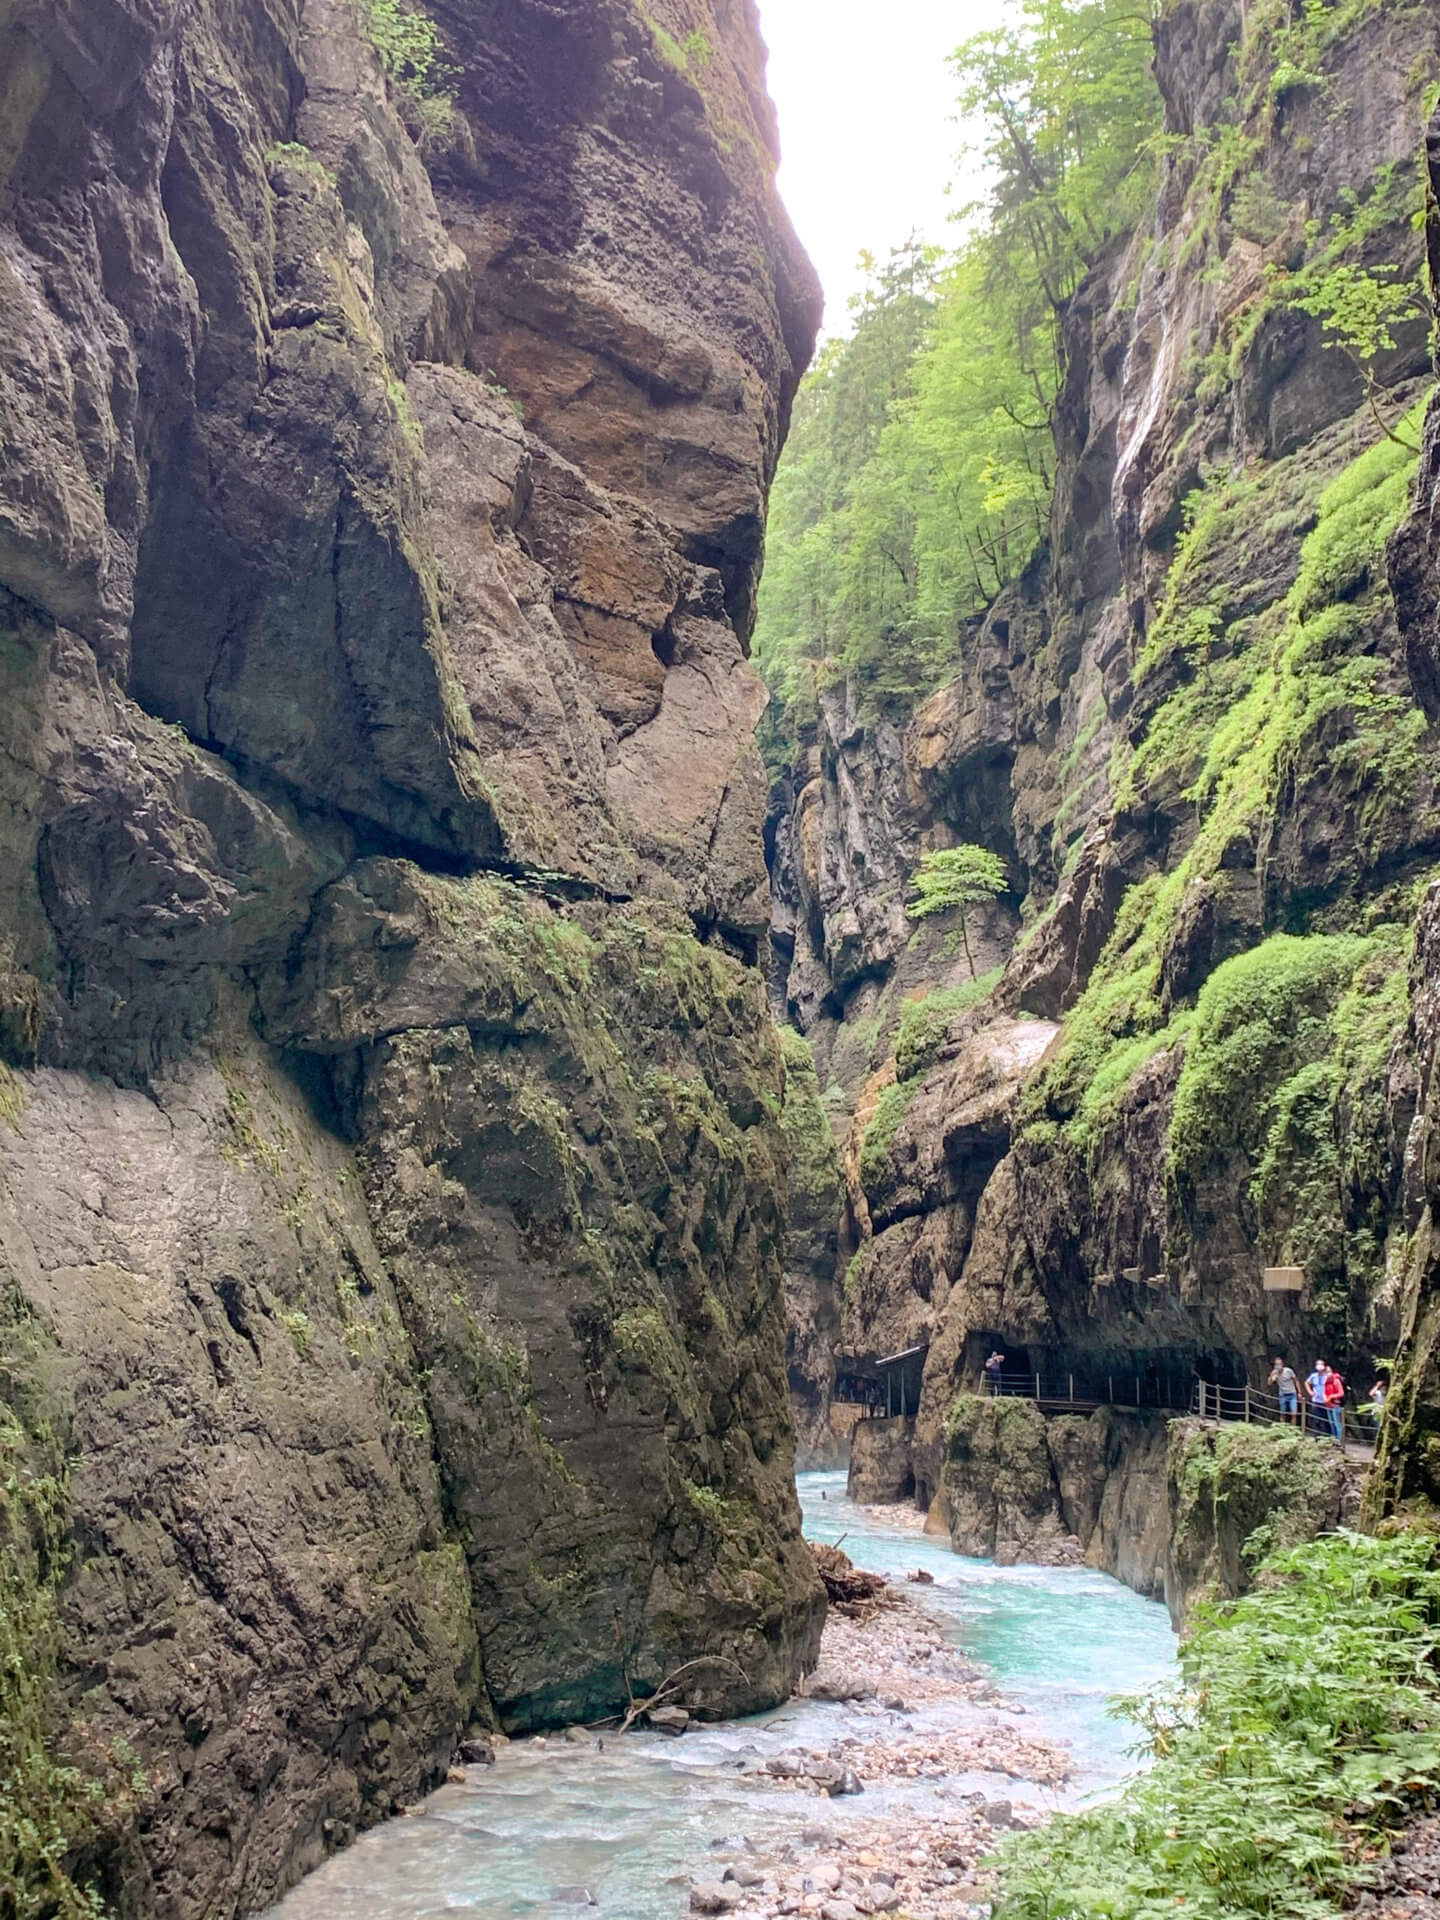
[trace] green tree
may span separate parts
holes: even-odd
[[[917,920],[937,914],[958,910],[961,936],[972,979],[976,977],[975,963],[969,941],[966,908],[994,899],[1008,888],[1008,879],[1003,861],[991,851],[974,844],[962,845],[925,854],[910,886],[915,896],[906,907],[908,916]]]
[[[1383,417],[1378,403],[1376,363],[1382,355],[1396,350],[1395,330],[1408,321],[1425,317],[1429,310],[1417,282],[1400,277],[1400,269],[1392,262],[1369,268],[1344,259],[1315,277],[1305,290],[1291,293],[1287,304],[1320,320],[1328,341],[1345,353],[1361,376],[1371,413],[1386,436],[1411,452],[1420,452],[1419,442],[1409,438]]]
[[[1044,535],[1052,484],[1053,413],[1061,375],[1058,310],[1111,241],[1132,222],[1153,181],[1160,98],[1150,71],[1150,16],[1144,0],[1012,0],[1008,25],[967,40],[953,58],[960,101],[991,189],[984,204],[964,210],[966,237],[948,259],[912,240],[882,264],[869,259],[866,287],[851,307],[849,337],[829,343],[798,397],[789,445],[772,494],[766,577],[754,655],[776,698],[767,726],[777,749],[811,715],[818,688],[850,675],[865,701],[913,704],[960,668],[967,623],[1027,564]]]

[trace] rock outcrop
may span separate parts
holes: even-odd
[[[1083,1560],[1117,1575],[1142,1594],[1164,1597],[1170,1531],[1166,1495],[1166,1422],[1159,1416],[1106,1409],[1089,1416],[1044,1414],[1026,1401],[959,1396],[948,1419],[946,1457],[939,1479],[939,1509],[956,1552],[990,1558],[1005,1566],[1025,1561],[1064,1565]]]
[[[1216,1423],[1106,1407],[1088,1416],[1049,1414],[1024,1401],[960,1395],[951,1410],[933,1520],[959,1553],[993,1559],[996,1563],[1087,1564],[1111,1573],[1142,1594],[1165,1601],[1177,1630],[1183,1629],[1197,1603],[1238,1597],[1251,1589],[1258,1564],[1271,1552],[1296,1547],[1339,1525],[1356,1525],[1367,1483],[1367,1465],[1310,1435],[1279,1426]]]
[[[1166,1597],[1177,1628],[1183,1628],[1196,1602],[1229,1600],[1251,1590],[1259,1564],[1273,1551],[1295,1548],[1338,1526],[1356,1526],[1367,1487],[1368,1465],[1308,1435],[1282,1428],[1238,1425],[1222,1428],[1196,1420],[1172,1424],[1167,1469],[1169,1536],[1165,1577]]]
[[[773,193],[774,129],[750,4],[406,8],[407,52],[363,3],[81,0],[11,7],[0,25],[0,1449],[0,1614],[40,1622],[35,1679],[0,1711],[39,1715],[58,1766],[25,1788],[72,1839],[69,1869],[126,1915],[216,1920],[258,1908],[328,1850],[436,1777],[464,1725],[598,1718],[680,1663],[700,1658],[686,1701],[704,1712],[772,1704],[814,1658],[824,1597],[799,1536],[784,1362],[785,1076],[754,958],[765,927],[764,774],[752,734],[766,696],[747,660],[767,490],[818,317],[818,292]],[[73,1805],[61,1760],[98,1776],[104,1801]]]
[[[1400,1510],[1431,1512],[1440,1507],[1440,1246],[1436,1237],[1436,1209],[1440,1202],[1440,1170],[1435,1151],[1440,1132],[1435,1075],[1440,1049],[1440,887],[1431,885],[1420,908],[1409,970],[1409,1021],[1392,1058],[1387,1104],[1392,1152],[1400,1167],[1400,1211],[1406,1236],[1397,1268],[1400,1323],[1395,1379],[1369,1502],[1372,1518]],[[1417,696],[1431,720],[1440,715],[1440,406],[1432,406],[1426,421],[1419,477],[1410,513],[1397,531],[1388,551],[1389,572]],[[1439,110],[1428,127],[1428,261],[1432,296],[1440,299],[1440,114]]]

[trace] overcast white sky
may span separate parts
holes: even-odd
[[[948,200],[943,189],[956,177],[955,158],[963,137],[954,120],[954,86],[945,58],[963,38],[1000,18],[1003,0],[758,0],[770,52],[769,84],[779,112],[783,160],[778,182],[793,220],[820,274],[827,296],[826,331],[845,328],[847,298],[861,283],[854,262],[863,247],[881,257],[916,228],[929,240],[948,241],[947,210],[974,195],[961,188]]]

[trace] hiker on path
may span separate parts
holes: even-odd
[[[1315,1433],[1333,1432],[1329,1419],[1326,1401],[1326,1391],[1329,1369],[1325,1359],[1317,1359],[1311,1374],[1307,1378],[1305,1384],[1309,1402],[1308,1430]]]
[[[1297,1375],[1282,1356],[1276,1356],[1269,1377],[1269,1382],[1278,1398],[1280,1416],[1283,1423],[1298,1426],[1300,1422],[1299,1400],[1300,1384]]]
[[[1374,1382],[1368,1394],[1368,1404],[1365,1411],[1377,1434],[1383,1420],[1387,1397],[1387,1383],[1382,1377]]]
[[[1314,1369],[1305,1382],[1310,1401],[1312,1430],[1321,1433],[1327,1432],[1339,1443],[1343,1437],[1343,1427],[1340,1409],[1344,1394],[1343,1380],[1328,1367],[1325,1359],[1317,1359]]]
[[[1337,1444],[1344,1445],[1343,1408],[1346,1389],[1341,1375],[1333,1368],[1328,1371],[1325,1387],[1326,1407],[1332,1435]]]
[[[987,1392],[993,1397],[998,1397],[1001,1392],[1001,1379],[1005,1356],[1002,1351],[992,1351],[984,1366],[984,1374]]]

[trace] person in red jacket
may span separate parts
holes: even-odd
[[[1312,1429],[1323,1433],[1327,1429],[1338,1442],[1343,1438],[1343,1425],[1340,1411],[1344,1396],[1343,1380],[1327,1366],[1325,1359],[1317,1359],[1314,1369],[1305,1382],[1310,1402]]]
[[[1332,1368],[1328,1370],[1325,1386],[1325,1403],[1332,1434],[1338,1445],[1343,1443],[1343,1408],[1346,1390],[1343,1379],[1337,1371]]]

